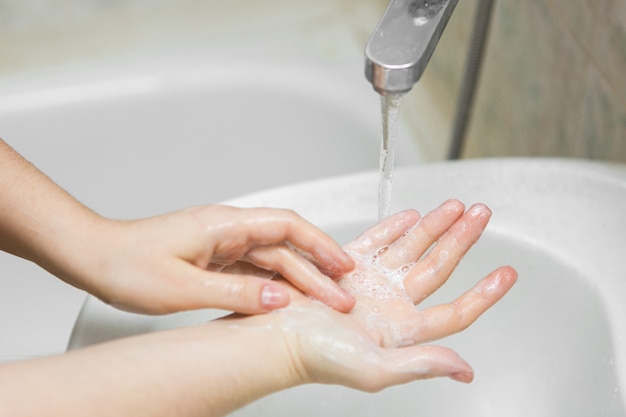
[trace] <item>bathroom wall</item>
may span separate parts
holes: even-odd
[[[463,157],[522,156],[554,156],[577,157],[626,162],[626,3],[622,0],[529,0],[521,2],[510,0],[498,0],[495,7],[492,28],[479,90]],[[413,113],[404,116],[415,118],[413,124],[420,141],[428,142],[428,159],[437,159],[445,156],[468,41],[477,0],[465,0],[460,2],[418,90],[405,100]],[[430,111],[430,118],[417,115],[421,111]],[[434,105],[437,111],[424,109],[425,105]]]
[[[210,0],[0,0],[0,76],[58,66],[129,56],[145,55],[174,50],[212,47],[216,45],[224,47],[262,33],[265,38],[287,36],[293,37],[294,29],[327,56],[350,53],[360,57],[366,33],[375,23],[382,7],[378,0],[303,0],[296,2],[285,0]]]
[[[626,3],[622,0],[498,0],[496,4],[484,69],[463,157],[516,156],[561,156],[626,161]],[[259,30],[273,31],[278,39],[288,24],[276,10],[308,17],[290,23],[300,31],[308,32],[307,39],[325,55],[345,58],[345,54],[359,55],[366,40],[388,0],[321,0],[317,1],[257,0],[123,0],[0,0],[0,76],[89,60],[153,52],[165,49],[201,47],[226,40],[233,42]],[[445,158],[474,14],[478,0],[461,0],[423,78],[404,101],[401,111],[427,161]],[[232,22],[235,13],[241,16],[241,25],[227,26],[221,22]]]
[[[119,0],[0,0],[0,135],[56,181],[99,213],[117,218],[138,217],[228,198],[288,183],[374,168],[378,162],[379,123],[378,98],[363,76],[363,41],[380,13],[374,0],[361,4],[356,0]],[[31,263],[0,253],[0,362],[63,352],[85,294],[54,279]],[[417,163],[419,153],[401,151],[397,163]],[[407,136],[399,143],[411,145]]]

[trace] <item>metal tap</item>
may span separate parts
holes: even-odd
[[[384,14],[370,37],[365,49],[366,62],[365,67],[366,78],[372,83],[374,89],[381,95],[401,95],[408,92],[421,77],[427,65],[458,0],[391,0]]]

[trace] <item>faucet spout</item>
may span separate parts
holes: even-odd
[[[394,95],[401,95],[408,92],[421,77],[427,65],[458,0],[391,0],[384,14],[370,37],[365,49],[365,55],[366,59],[365,70],[366,77],[378,93],[385,96]]]

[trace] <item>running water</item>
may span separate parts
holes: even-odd
[[[378,216],[380,221],[390,215],[392,185],[394,161],[395,157],[395,146],[398,127],[399,104],[400,104],[401,95],[395,95],[385,96],[381,95],[382,126],[383,130],[380,157],[380,175],[378,205]]]

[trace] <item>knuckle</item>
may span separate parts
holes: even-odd
[[[228,306],[239,306],[239,308],[245,308],[253,310],[257,309],[259,307],[260,299],[260,288],[254,280],[249,280],[238,277],[236,279],[231,281],[225,286],[224,293],[225,301]]]
[[[299,224],[303,222],[303,218],[296,212],[292,209],[282,208],[283,209],[279,209],[280,213],[282,216],[285,222],[288,226],[293,226]]]
[[[458,323],[458,328],[460,332],[468,328],[471,323],[471,320],[469,320],[461,303],[457,301],[453,301],[455,302],[450,303],[449,308],[450,306],[451,315],[456,323]]]

